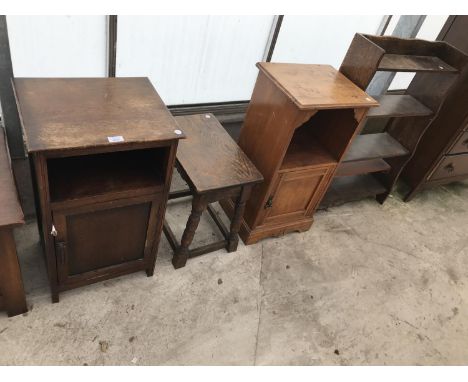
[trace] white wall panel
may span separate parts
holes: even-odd
[[[20,77],[99,77],[106,76],[107,72],[106,64],[107,60],[106,46],[107,42],[106,31],[106,16],[7,16],[7,22],[14,76]]]
[[[425,20],[420,30],[417,35],[417,38],[422,39],[434,41],[437,37],[446,21],[447,21],[448,15],[428,15]]]
[[[333,16],[285,16],[280,31],[273,56],[271,61],[282,62],[320,64],[329,64],[338,69],[343,59],[355,33],[359,32],[364,33],[375,34],[384,15],[368,16],[349,16],[335,15]]]
[[[436,39],[447,19],[449,15],[427,15],[418,33],[417,34],[416,38],[421,39],[433,41]],[[412,80],[415,74],[413,73],[400,73],[402,72],[396,74],[388,90],[395,90],[406,89]],[[395,24],[399,17],[400,16],[393,16],[392,20]],[[389,27],[386,34],[391,34],[391,31]]]
[[[255,63],[262,60],[274,16],[119,16],[118,23],[116,76],[148,76],[165,102],[169,105],[244,100],[250,99],[257,74]]]

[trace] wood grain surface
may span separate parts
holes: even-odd
[[[187,174],[189,174],[190,180],[197,193],[205,193],[213,190],[255,183],[262,181],[263,177],[244,153],[212,114],[201,114],[197,115],[174,117],[187,138],[180,142],[177,154],[177,160]]]
[[[10,160],[7,149],[4,131],[1,127],[0,130],[0,226],[14,226],[24,224],[24,218],[21,206],[19,201],[15,183],[11,167]]]
[[[329,65],[290,64],[261,62],[257,64],[258,68],[270,78],[300,109],[324,109],[366,107],[378,106],[378,102],[356,86],[342,74]]]
[[[18,315],[27,311],[27,307],[21,273],[17,255],[15,242],[12,228],[0,227],[0,297],[3,304],[0,304],[0,309],[6,309],[8,316]]]
[[[175,133],[178,127],[172,116],[147,78],[15,78],[13,82],[27,148],[29,152],[92,147],[170,140],[184,137]],[[110,143],[107,137],[123,136],[124,142]]]
[[[361,89],[366,90],[366,89],[374,76],[380,61],[385,53],[385,50],[376,43],[371,41],[367,36],[356,33],[339,69],[339,71],[343,74]]]

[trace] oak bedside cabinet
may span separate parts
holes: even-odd
[[[328,187],[337,167],[369,108],[379,104],[331,66],[261,62],[257,64],[259,73],[239,139],[239,145],[262,174],[265,182],[255,186],[247,203],[239,234],[247,245],[266,237],[279,235],[292,231],[303,231],[309,229],[313,221],[313,214]],[[221,203],[227,213],[232,215],[233,202],[229,200]]]
[[[145,270],[149,277],[153,274],[179,137],[184,137],[170,113],[147,78],[17,79],[13,82],[33,177],[39,230],[46,260],[53,302],[58,302],[60,292],[128,273]]]

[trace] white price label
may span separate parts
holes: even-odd
[[[107,138],[110,143],[123,142],[124,142],[124,140],[123,136],[111,136],[107,137]]]

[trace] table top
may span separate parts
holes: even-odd
[[[184,132],[187,138],[179,142],[177,153],[177,160],[189,177],[197,193],[203,193],[215,190],[261,182],[264,178],[245,154],[212,114],[197,114],[199,115],[179,116],[175,117],[176,121]]]
[[[7,149],[4,131],[0,126],[0,204],[1,208],[0,217],[0,227],[11,227],[23,224],[24,222],[24,218],[13,176],[10,160]]]
[[[13,83],[28,152],[75,149],[124,144],[143,143],[172,140],[185,137],[174,132],[178,129],[176,122],[147,78],[14,78]]]
[[[379,106],[378,102],[371,97],[341,73],[329,65],[294,64],[286,63],[281,63],[259,62],[256,67],[269,78],[301,109],[324,109],[366,107]]]

